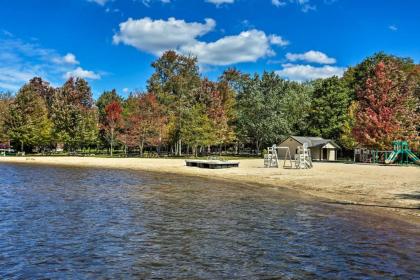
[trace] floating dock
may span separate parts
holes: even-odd
[[[228,168],[239,167],[239,162],[222,161],[218,160],[186,160],[186,166],[193,167],[205,168],[210,169],[223,169]]]

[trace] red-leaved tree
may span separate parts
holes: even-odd
[[[160,147],[167,135],[167,118],[163,113],[162,105],[158,101],[156,95],[152,93],[147,93],[145,94],[139,94],[135,96],[132,96],[130,102],[131,104],[129,112],[126,117],[125,124],[125,133],[121,138],[126,142],[128,146],[137,146],[139,149],[142,157],[145,145],[156,147],[159,153]]]
[[[355,126],[353,129],[353,134],[358,143],[364,146],[379,149],[390,149],[393,140],[403,139],[410,140],[416,138],[416,124],[418,117],[414,112],[413,106],[415,106],[414,97],[415,81],[412,76],[398,67],[398,65],[392,62],[385,63],[379,62],[366,81],[365,85],[357,90],[357,97],[358,101]]]
[[[109,136],[110,144],[110,151],[111,157],[113,154],[113,148],[116,134],[116,130],[120,127],[122,119],[122,109],[120,103],[116,101],[112,101],[112,102],[108,104],[105,108],[105,111],[106,115],[104,127],[103,127]]]

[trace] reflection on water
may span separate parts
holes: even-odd
[[[0,182],[0,278],[12,279],[45,278],[89,279],[96,278],[208,279],[315,278],[414,278],[420,275],[420,228],[383,218],[369,215],[347,208],[330,206],[305,200],[283,190],[222,183],[193,178],[174,178],[130,171],[15,165],[2,164]]]

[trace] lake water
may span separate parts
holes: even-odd
[[[350,208],[334,206],[305,199],[285,190],[272,188],[232,184],[195,178],[185,178],[130,171],[0,164],[0,279],[7,279],[145,279],[349,279],[387,279],[391,278],[412,279],[420,277],[420,228],[391,219],[372,215]]]

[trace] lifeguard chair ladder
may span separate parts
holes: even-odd
[[[267,153],[264,157],[264,167],[269,168],[273,167],[278,168],[279,165],[278,160],[277,148],[276,145],[271,146],[273,147],[268,147],[267,152]]]

